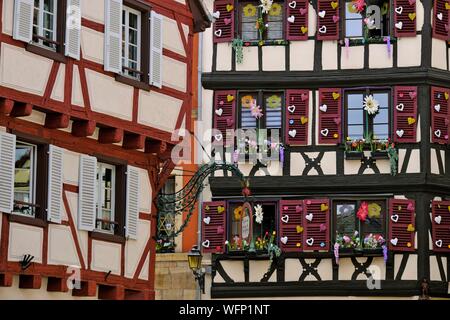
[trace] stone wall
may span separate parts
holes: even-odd
[[[156,254],[155,277],[155,282],[156,300],[193,300],[197,299],[197,293],[198,291],[194,276],[188,265],[187,253],[173,253],[169,254]]]

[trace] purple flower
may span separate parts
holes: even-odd
[[[388,259],[388,249],[386,245],[384,245],[382,246],[383,252],[384,262],[386,263]]]

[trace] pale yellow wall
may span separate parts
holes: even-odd
[[[42,250],[43,232],[42,228],[34,227],[20,224],[16,223],[10,223],[9,245],[8,256],[8,261],[21,261],[24,255],[29,254],[34,256],[33,262],[42,263]]]
[[[232,63],[231,59],[232,55],[232,50],[233,50],[230,44],[228,43],[218,43],[217,46],[217,63],[216,67],[217,71],[230,71],[232,67]],[[244,59],[246,59],[246,55],[244,55]]]
[[[179,32],[178,26],[176,21],[168,17],[164,17],[163,22],[163,26],[164,30],[163,35],[163,47],[181,55],[186,57],[186,53],[183,44],[181,36]]]
[[[14,0],[4,0],[3,3],[3,14],[2,18],[3,28],[3,33],[7,34],[12,35],[13,31],[13,26],[14,6]]]
[[[337,41],[323,41],[322,44],[322,69],[325,70],[333,70],[337,69],[338,45]]]
[[[94,62],[99,64],[103,64],[104,58],[104,46],[99,44],[104,44],[104,34],[89,28],[82,27],[81,36],[81,49],[83,54],[83,58]]]
[[[415,37],[403,37],[397,39],[397,59],[398,67],[407,67],[420,66],[421,62],[421,47],[422,35],[418,35]]]
[[[281,71],[285,70],[285,55],[286,47],[282,46],[262,46],[262,60],[263,66],[262,64],[263,71]]]
[[[125,262],[126,260],[125,269],[125,276],[131,278],[133,277],[137,267],[137,265],[143,253],[148,240],[150,236],[150,221],[139,220],[138,225],[138,235],[137,240],[133,241],[127,241],[125,247]]]
[[[65,72],[65,65],[61,64],[58,71],[53,90],[51,95],[51,99],[59,101],[64,101],[64,92]]]
[[[369,68],[391,68],[393,65],[393,59],[392,46],[391,49],[391,53],[389,54],[387,49],[387,45],[385,44],[370,44],[369,47]]]
[[[292,41],[289,47],[290,53],[290,71],[309,71],[313,70],[314,66],[314,56],[315,40],[308,40],[306,41]]]
[[[82,13],[82,17],[102,24],[104,23],[104,1],[102,0],[100,0],[95,1],[81,1],[82,5],[81,9]]]
[[[360,69],[364,67],[364,57],[365,47],[363,46],[353,46],[349,47],[342,47],[340,48],[341,52],[341,69]]]
[[[436,68],[441,69],[447,70],[447,66],[446,55],[447,49],[446,42],[442,40],[433,38],[432,41],[432,67]]]
[[[73,237],[71,232],[70,227],[61,225],[49,225],[49,233],[48,237],[49,241],[48,250],[48,263],[56,265],[68,265],[82,267],[78,257],[75,245],[73,241]]]
[[[166,96],[162,94],[152,91],[148,93],[141,90],[139,98],[139,105],[140,105],[138,117],[138,122],[142,124],[147,125],[170,132],[174,130],[182,103],[182,101],[178,99]]]
[[[243,63],[239,64],[236,64],[236,70],[239,71],[257,71],[259,68],[259,60],[258,47],[252,46],[248,46],[250,47],[243,47]],[[228,59],[230,59],[229,56]]]
[[[187,92],[187,64],[171,58],[164,56],[163,59],[163,71],[164,69],[163,85],[183,92]]]

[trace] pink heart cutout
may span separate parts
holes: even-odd
[[[305,8],[300,8],[300,10],[299,10],[301,15],[305,15],[307,11],[307,9]]]
[[[309,201],[308,199],[306,202],[307,205],[310,205],[311,203],[310,199]]]
[[[310,97],[306,94],[302,94],[301,96],[301,100],[304,101],[308,100],[309,98]]]
[[[217,234],[223,234],[224,233],[224,229],[223,226],[218,226],[217,229]]]
[[[223,106],[221,105],[224,105],[224,101],[220,101],[219,104],[219,105]]]
[[[297,205],[296,208],[296,213],[302,212],[300,211],[302,210],[301,206]]]
[[[335,118],[334,121],[338,126],[341,122],[341,119],[339,118]]]
[[[399,93],[399,97],[402,98],[403,98],[404,94],[403,93]]]
[[[283,209],[286,211],[289,209],[286,205]]]
[[[448,140],[449,136],[447,135],[445,135],[444,139],[445,137],[445,140]]]
[[[445,125],[448,125],[450,122],[450,120],[446,118],[445,119]]]
[[[416,0],[409,0],[409,4],[412,5],[416,3]]]
[[[229,18],[225,18],[224,21],[225,25],[228,25],[233,21]]]
[[[448,33],[449,29],[449,25],[447,24],[445,24],[445,29]]]
[[[409,91],[409,95],[411,99],[415,99],[417,95],[418,94],[414,91],[410,92]]]
[[[227,119],[227,126],[232,126],[234,124],[234,120],[230,119]]]
[[[416,210],[415,209],[414,205],[411,203],[409,203],[407,207],[407,210],[412,211]]]
[[[333,22],[336,23],[340,20],[340,17],[338,16],[333,16]]]
[[[322,232],[326,230],[327,228],[325,224],[321,224],[320,227],[320,231]]]

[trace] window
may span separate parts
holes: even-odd
[[[348,137],[352,140],[357,139],[378,139],[382,140],[390,138],[390,92],[381,90],[372,90],[368,89],[364,91],[346,91],[345,96],[346,135]],[[374,114],[369,114],[364,108],[364,101],[371,98],[372,98],[374,103],[378,105],[378,111]]]
[[[266,14],[262,14],[261,9],[259,6],[259,1],[241,1],[239,4],[239,29],[241,37],[243,41],[274,40],[284,39],[284,5],[283,1],[278,1],[274,2],[270,11]],[[259,24],[264,24],[264,29],[258,28]]]
[[[141,75],[144,73],[140,72],[141,68],[141,12],[124,6],[122,13],[122,67],[124,75],[141,80]]]
[[[56,50],[57,44],[57,0],[34,0],[33,30],[33,40],[36,44],[47,47],[53,50]]]
[[[342,200],[334,201],[333,206],[335,226],[335,241],[340,244],[340,248],[351,248],[374,249],[380,248],[385,243],[386,221],[385,223],[387,209],[386,200],[382,199],[367,199],[365,200]],[[358,211],[364,209],[367,214],[364,221],[358,219]]]
[[[345,38],[374,38],[388,36],[390,31],[389,20],[389,1],[385,0],[374,0],[366,1],[367,5],[361,12],[354,5],[354,1],[347,0],[345,8]]]
[[[160,244],[159,242],[158,252],[173,252],[174,247],[175,243],[175,239],[169,237],[175,232],[175,212],[170,212],[166,213],[159,213],[158,230],[158,238],[162,240]],[[175,176],[170,176],[166,182],[161,192],[167,195],[176,193],[176,183]]]
[[[115,219],[115,188],[116,170],[115,166],[99,162],[97,166],[97,225],[96,223],[97,230],[110,233],[114,233],[116,224]]]
[[[37,146],[17,141],[16,145],[15,160],[14,193],[14,206],[13,213],[35,218],[35,192],[37,164],[36,160],[37,154]]]

